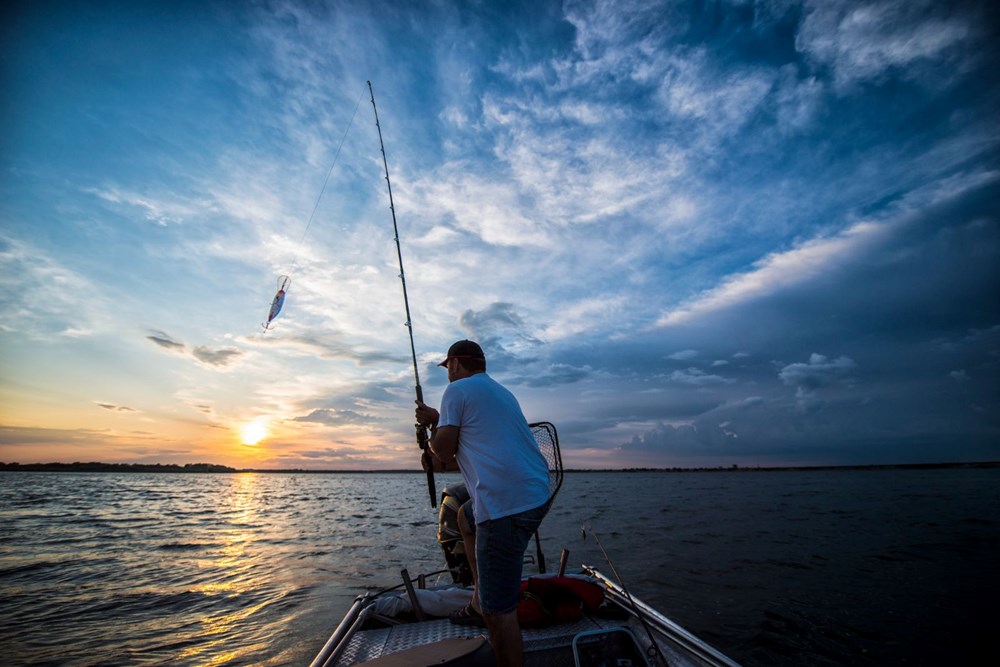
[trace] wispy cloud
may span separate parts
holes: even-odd
[[[976,30],[969,14],[953,14],[947,6],[928,0],[885,0],[862,3],[843,1],[812,0],[806,3],[804,18],[796,40],[796,47],[819,65],[832,67],[836,83],[840,87],[885,76],[892,69],[908,78],[921,76],[920,65],[930,66],[949,61],[951,67],[959,66],[971,55],[969,50],[960,48]]]
[[[187,202],[176,199],[165,200],[132,192],[122,191],[114,187],[106,188],[85,189],[85,191],[105,201],[118,206],[125,210],[136,210],[141,212],[143,218],[160,226],[182,223],[196,217],[204,216],[212,212],[210,202]]]
[[[246,353],[236,347],[228,347],[213,349],[206,346],[197,346],[191,350],[191,355],[199,361],[210,366],[219,367],[224,367],[237,360]]]
[[[854,259],[858,253],[884,239],[891,230],[890,224],[864,221],[854,224],[843,232],[830,237],[817,238],[803,243],[791,250],[771,254],[756,263],[752,271],[727,277],[718,286],[704,292],[666,313],[657,320],[656,325],[663,327],[684,323],[701,316],[773,294],[777,291],[822,275],[828,271]]]
[[[145,338],[169,352],[193,359],[197,362],[208,367],[221,368],[228,366],[246,355],[245,351],[237,347],[229,346],[214,348],[203,345],[199,345],[189,349],[185,343],[176,340],[167,333],[160,331],[153,331]]]
[[[294,421],[301,422],[309,422],[318,423],[331,426],[336,426],[348,424],[367,424],[379,421],[378,417],[349,410],[321,409],[313,411],[307,415],[294,418]]]
[[[128,406],[123,406],[110,403],[99,402],[95,402],[95,404],[102,408],[114,412],[133,413],[138,411]]]
[[[160,331],[153,331],[146,338],[155,344],[170,351],[177,352],[182,352],[186,349],[186,345],[173,339],[170,335]]]
[[[674,371],[670,376],[670,380],[678,383],[699,386],[731,383],[736,381],[718,375],[711,374],[694,367],[687,368],[689,369]]]
[[[88,337],[97,331],[107,330],[111,319],[108,313],[107,289],[101,288],[85,275],[65,265],[29,242],[0,234],[0,308],[4,314],[3,328],[31,337],[65,336],[72,338]]]

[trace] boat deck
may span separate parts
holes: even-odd
[[[339,667],[357,665],[413,647],[455,638],[474,638],[486,635],[485,628],[454,625],[445,618],[356,632],[335,664]],[[572,648],[573,638],[581,633],[619,627],[629,627],[644,651],[648,646],[642,627],[630,619],[601,618],[592,616],[585,616],[578,621],[537,629],[522,629],[525,655],[525,667],[573,667],[575,663]],[[702,667],[704,663],[692,660],[690,656],[675,649],[669,642],[661,640],[660,648],[666,655],[668,665]]]

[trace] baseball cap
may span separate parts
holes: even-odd
[[[476,342],[469,340],[461,340],[456,342],[449,348],[446,359],[437,365],[442,366],[447,366],[448,360],[454,358],[473,358],[485,360],[485,356],[483,350]]]

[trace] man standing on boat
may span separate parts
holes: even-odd
[[[447,368],[449,384],[443,395],[440,412],[418,401],[416,412],[417,422],[431,428],[430,448],[434,456],[446,463],[456,459],[471,499],[459,511],[459,523],[475,585],[472,599],[467,607],[453,615],[452,622],[471,624],[484,619],[498,665],[519,667],[523,662],[523,645],[516,614],[524,553],[530,539],[549,508],[548,468],[519,405],[512,393],[487,375],[485,355],[478,343],[462,339],[451,346],[446,359],[438,365]]]

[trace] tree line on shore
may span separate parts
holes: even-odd
[[[202,473],[239,472],[237,469],[222,465],[206,463],[191,463],[182,465],[174,464],[113,463],[93,462],[51,463],[31,463],[21,464],[16,462],[6,463],[0,462],[0,470],[27,471],[83,472],[187,472]]]
[[[62,463],[34,463],[0,462],[0,471],[49,472],[106,472],[167,473],[235,473],[244,472],[267,473],[412,473],[421,471],[408,469],[368,470],[249,469],[238,469],[223,465],[207,463],[169,464],[84,462]],[[565,469],[567,473],[633,472],[742,472],[844,470],[907,469],[926,469],[963,467],[972,468],[1000,468],[1000,462],[942,462],[935,463],[792,466],[752,466],[682,467],[658,468],[640,467],[613,469]]]

